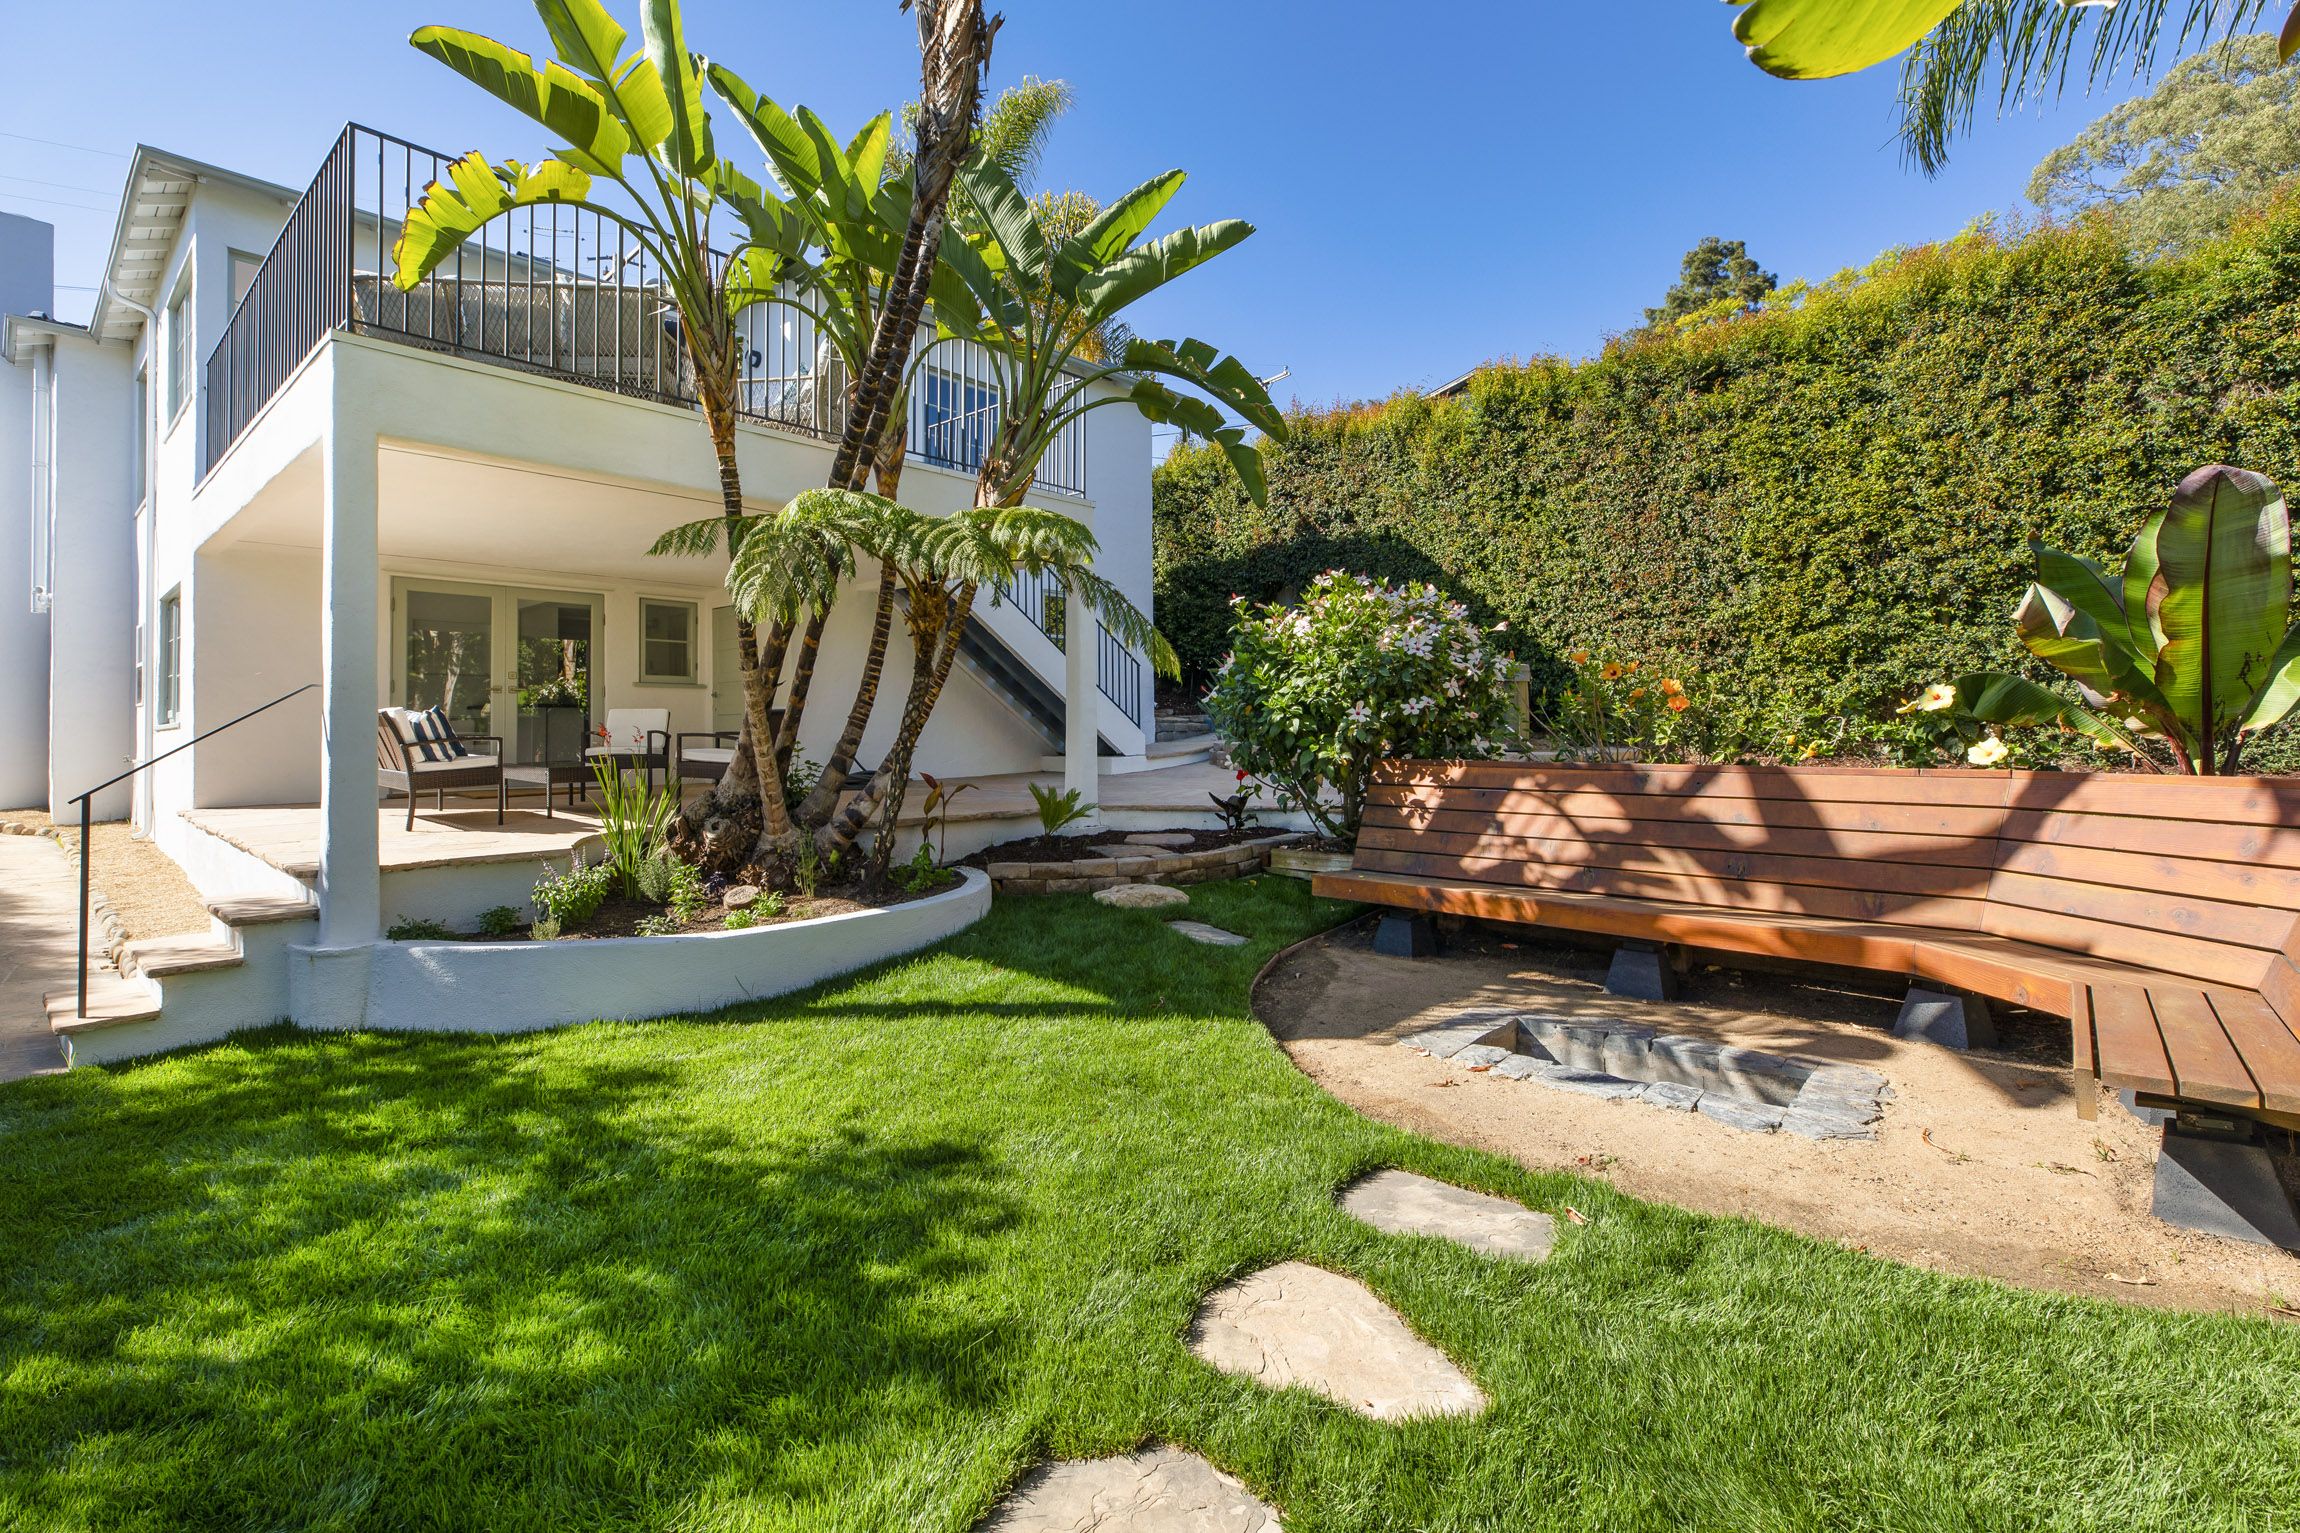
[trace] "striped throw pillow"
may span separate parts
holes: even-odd
[[[440,763],[468,756],[468,750],[456,737],[446,718],[443,708],[436,707],[420,712],[410,710],[403,715],[405,735],[411,759],[424,763]]]

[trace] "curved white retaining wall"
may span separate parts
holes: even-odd
[[[361,1026],[382,1029],[513,1033],[602,1019],[636,1019],[705,1011],[788,992],[932,944],[973,924],[991,908],[991,881],[979,870],[963,869],[959,888],[898,906],[745,929],[653,937],[514,943],[382,943],[372,947]]]

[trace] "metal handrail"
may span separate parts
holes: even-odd
[[[136,765],[68,800],[80,805],[78,965],[76,1016],[84,1020],[87,1015],[92,849],[92,797],[193,746],[308,691],[322,687],[322,682],[308,683]]]

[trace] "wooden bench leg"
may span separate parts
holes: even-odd
[[[2089,1065],[2078,1065],[2073,1072],[2074,1094],[2076,1109],[2081,1120],[2094,1122],[2098,1117],[2100,1085],[2097,1076]]]
[[[1377,927],[1374,942],[1375,953],[1385,956],[1417,958],[1434,957],[1438,949],[1434,923],[1429,915],[1416,913],[1392,912],[1382,916]]]

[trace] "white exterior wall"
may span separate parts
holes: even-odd
[[[48,621],[33,608],[33,464],[35,363],[44,372],[46,359],[27,356],[14,366],[0,364],[0,667],[0,808],[44,805],[47,796]],[[53,304],[53,229],[48,223],[0,212],[0,314],[49,313]]]
[[[57,337],[53,349],[50,413],[53,484],[54,595],[49,619],[48,808],[58,819],[75,812],[68,799],[124,771],[135,758],[133,695],[136,547],[133,477],[134,389],[129,348],[78,337]],[[105,790],[92,805],[95,819],[112,820],[127,816],[131,789],[124,783]]]

